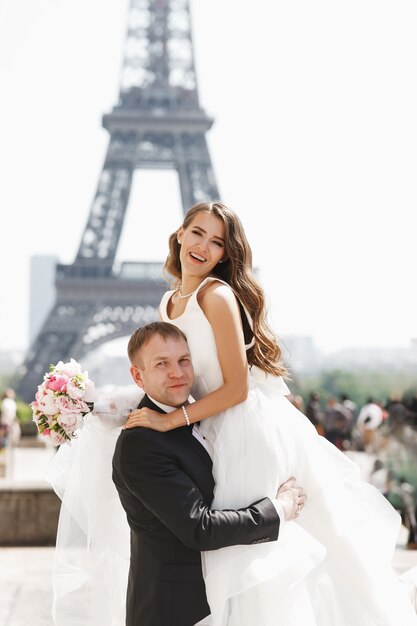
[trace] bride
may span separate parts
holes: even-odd
[[[286,523],[277,542],[248,546],[235,546],[203,554],[203,570],[211,616],[198,625],[227,626],[277,626],[417,626],[417,617],[404,587],[395,576],[391,563],[400,524],[399,516],[379,492],[360,479],[357,467],[340,451],[318,435],[314,427],[285,397],[289,392],[282,378],[279,347],[267,324],[264,295],[253,274],[250,248],[238,217],[222,203],[200,203],[189,210],[182,225],[171,237],[166,269],[176,280],[175,289],[164,294],[160,307],[161,318],[178,326],[187,336],[195,372],[194,403],[187,408],[190,422],[197,422],[211,449],[216,486],[213,508],[236,508],[265,495],[274,496],[276,485],[295,475],[309,497],[302,515],[296,521]],[[129,551],[127,523],[111,481],[111,455],[123,418],[139,402],[138,389],[109,394],[109,399],[96,406],[96,414],[81,432],[75,446],[60,449],[51,468],[52,481],[63,502],[58,535],[55,617],[59,626],[73,623],[122,625]],[[162,428],[159,416],[147,408],[130,412],[126,427]],[[185,425],[182,409],[170,413],[169,429]],[[79,603],[80,594],[89,600]]]

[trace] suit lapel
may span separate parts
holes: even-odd
[[[198,455],[211,470],[212,468],[212,461],[210,456],[202,444],[201,445],[192,433],[193,426],[184,426],[169,431],[165,434],[171,438],[176,439],[186,445]],[[146,407],[162,414],[167,414],[160,407],[154,404],[146,394],[145,394],[142,399],[137,408],[142,408]]]
[[[198,442],[196,438],[192,433],[192,427],[185,426],[166,432],[171,437],[180,440],[198,455],[208,466],[211,471],[212,467],[212,461],[210,456],[204,446]]]

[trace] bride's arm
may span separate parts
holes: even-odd
[[[144,394],[142,389],[132,383],[131,385],[122,386],[108,385],[97,388],[97,396],[94,402],[93,414],[108,422],[120,423],[120,425],[124,424],[129,413],[137,407]]]
[[[236,299],[231,289],[224,285],[217,283],[204,292],[199,303],[213,329],[219,361],[221,366],[224,384],[219,388],[193,403],[187,406],[187,412],[191,423],[197,422],[219,413],[245,400],[248,392],[248,368],[240,312]],[[148,409],[141,409],[131,414],[125,428],[141,426],[161,430],[169,430],[185,425],[183,410],[178,409],[170,413],[168,419],[161,420],[159,415]]]

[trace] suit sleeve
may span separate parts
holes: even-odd
[[[202,494],[196,485],[175,461],[170,451],[150,440],[144,428],[140,433],[131,431],[123,440],[120,457],[121,461],[121,473],[127,489],[189,548],[201,551],[213,550],[228,546],[253,544],[274,541],[278,538],[280,520],[276,509],[269,498],[262,499],[245,508],[234,510],[212,510],[205,504]]]

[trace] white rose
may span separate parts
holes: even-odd
[[[81,414],[77,413],[66,413],[58,416],[57,421],[67,433],[72,433],[83,425],[82,418]]]
[[[56,371],[64,374],[71,378],[82,372],[81,371],[81,367],[79,363],[73,359],[71,359],[70,362],[64,363],[61,361],[56,365],[55,370]]]
[[[84,396],[83,398],[85,402],[94,402],[94,401],[96,397],[96,389],[94,384],[91,380],[87,378],[84,383],[85,387],[85,391]]]
[[[56,397],[53,391],[51,394],[47,393],[41,398],[38,401],[38,406],[40,411],[47,415],[55,415],[57,412]]]
[[[45,392],[47,387],[46,386],[46,382],[48,374],[45,374],[44,381],[44,382],[37,387],[37,389],[39,393],[43,393]]]
[[[82,398],[84,395],[84,389],[80,388],[79,384],[74,383],[73,380],[69,380],[67,384],[67,393],[73,400],[77,400]]]

